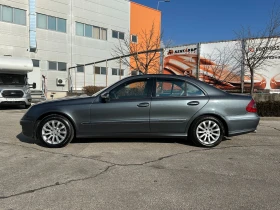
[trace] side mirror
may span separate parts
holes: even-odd
[[[33,89],[37,88],[36,87],[36,83],[33,83],[32,86]]]
[[[102,94],[101,97],[103,101],[108,102],[110,100],[110,96],[108,92],[106,92]]]

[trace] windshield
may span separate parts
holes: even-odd
[[[25,85],[26,83],[26,75],[22,75],[8,74],[0,74],[0,85]]]

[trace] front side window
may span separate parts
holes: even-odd
[[[148,81],[146,78],[145,80],[141,80],[125,83],[122,84],[117,87],[111,91],[110,92],[110,99],[115,100],[125,100],[136,99],[147,98],[149,94],[149,90]]]

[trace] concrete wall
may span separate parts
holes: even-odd
[[[268,94],[263,93],[259,94],[254,94],[253,97],[256,102],[272,101],[280,101],[280,94],[275,93],[273,94]]]

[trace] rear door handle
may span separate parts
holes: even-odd
[[[143,103],[141,103],[136,106],[140,107],[148,107],[149,105],[149,103],[145,102]]]
[[[199,102],[197,101],[192,101],[188,103],[187,104],[187,105],[194,106],[195,106],[199,105]]]

